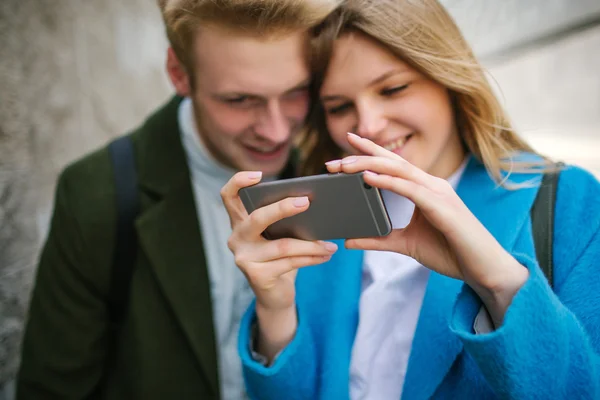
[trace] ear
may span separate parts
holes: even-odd
[[[169,47],[168,50],[166,67],[168,75],[178,95],[185,97],[191,96],[190,77],[186,69],[180,61],[176,55],[172,47]]]

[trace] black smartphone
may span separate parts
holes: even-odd
[[[286,198],[307,196],[311,203],[307,210],[297,215],[283,219],[269,226],[262,235],[269,240],[287,237],[309,240],[328,240],[386,236],[391,232],[392,226],[379,189],[369,186],[364,180],[364,172],[353,174],[338,173],[317,175],[262,183],[239,190],[239,195],[248,213],[264,206]]]

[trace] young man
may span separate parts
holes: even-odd
[[[108,304],[111,288],[111,271],[117,224],[114,181],[109,153],[105,147],[69,166],[60,176],[50,233],[41,257],[22,352],[22,364],[17,383],[17,399],[236,399],[245,397],[237,346],[238,323],[252,296],[226,245],[231,228],[220,198],[220,189],[237,170],[261,170],[266,177],[275,178],[288,169],[294,137],[302,130],[309,107],[308,88],[310,78],[306,52],[308,31],[336,7],[340,0],[265,0],[247,1],[225,0],[159,0],[171,46],[167,56],[167,71],[178,94],[130,135],[134,145],[141,209],[135,221],[137,248],[128,302],[115,346],[110,345]]]

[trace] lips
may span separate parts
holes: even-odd
[[[283,142],[285,143],[278,144],[274,146],[273,145],[265,146],[248,145],[244,144],[242,145],[245,150],[246,155],[256,162],[261,163],[266,163],[279,162],[283,160],[287,155],[289,151],[289,142]]]
[[[267,146],[253,146],[244,144],[243,146],[246,147],[250,151],[266,155],[272,154],[277,152],[281,150],[288,143],[280,143],[282,144]]]

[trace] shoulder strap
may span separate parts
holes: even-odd
[[[544,273],[551,287],[553,287],[553,245],[554,223],[554,214],[556,198],[556,193],[559,174],[559,171],[553,171],[544,174],[539,191],[531,210],[531,214],[534,242],[536,254],[540,267]],[[557,167],[560,168],[564,165],[558,162]]]
[[[139,212],[139,200],[135,159],[133,144],[129,136],[123,136],[110,143],[108,148],[112,162],[115,186],[117,211],[117,220],[110,287],[108,302],[110,321],[113,327],[118,327],[122,321],[128,304],[129,290],[136,256],[137,244],[137,239],[134,225],[134,221]]]

